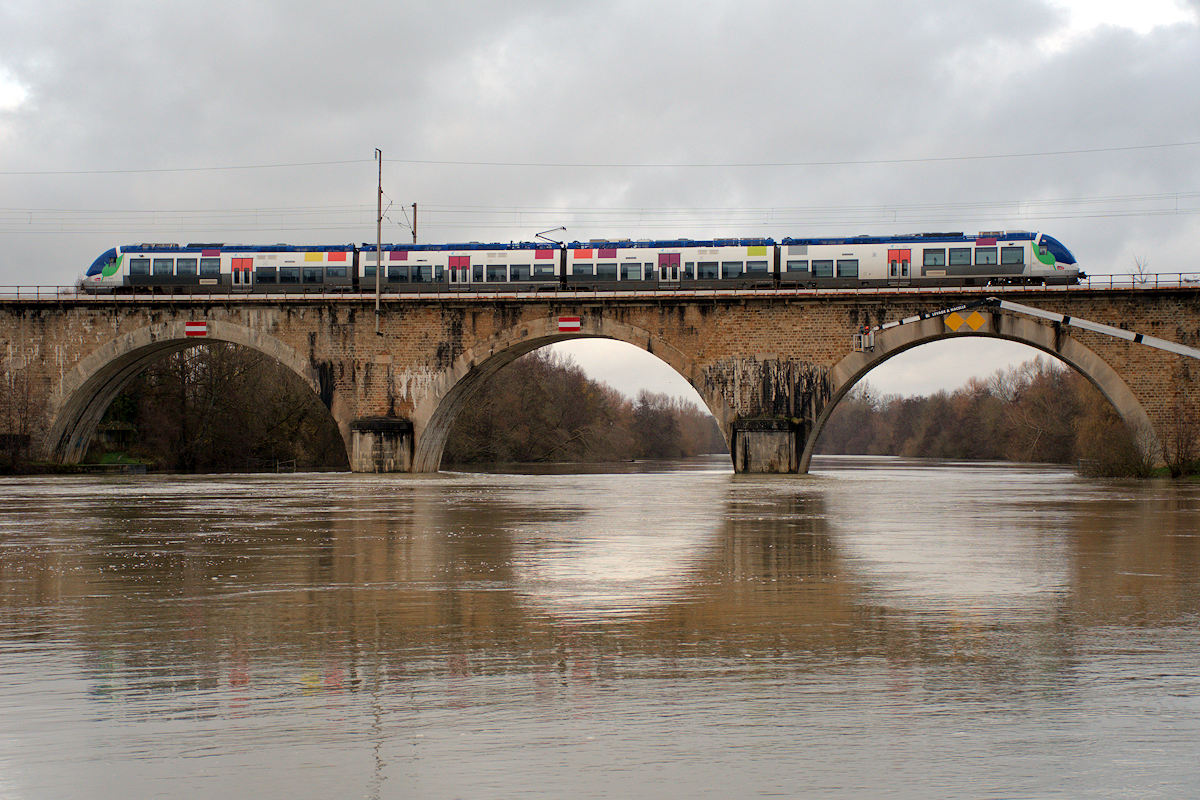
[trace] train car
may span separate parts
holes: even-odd
[[[462,290],[476,291],[554,289],[560,286],[562,244],[521,242],[517,243],[482,243],[434,245],[383,245],[380,253],[376,245],[362,244],[359,255],[361,267],[360,290],[371,291],[375,288],[377,257],[382,256],[381,288],[391,292]]]
[[[831,287],[937,285],[961,286],[1015,283],[1061,284],[1078,282],[1081,275],[1075,258],[1065,246],[1049,235],[1025,231],[997,231],[968,236],[960,232],[914,234],[902,236],[833,238],[784,238],[779,245],[779,280],[781,286]]]
[[[606,240],[589,242],[383,245],[382,286],[387,292],[576,290],[603,291],[670,288],[797,288],[1077,283],[1083,275],[1072,253],[1058,240],[1044,233],[1013,231],[965,235],[961,232],[834,238],[736,239],[696,240]],[[85,291],[237,292],[374,291],[377,256],[375,245],[239,245],[194,243],[128,245],[108,250],[92,263],[80,284]]]
[[[349,290],[353,288],[356,266],[356,249],[351,245],[296,246],[292,245],[236,245],[220,243],[162,244],[143,243],[112,248],[95,260],[85,274],[82,285],[88,291],[116,291],[140,289],[182,293],[230,291],[260,292]]]
[[[754,239],[623,241],[607,241],[573,242],[567,245],[564,272],[564,286],[568,289],[602,290],[712,287],[717,285],[744,288],[769,288],[775,284],[776,248],[773,239]]]

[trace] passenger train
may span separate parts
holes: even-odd
[[[444,291],[584,290],[593,291],[710,288],[829,288],[1077,283],[1084,276],[1070,250],[1048,234],[1020,231],[967,234],[961,232],[831,238],[679,240],[534,243],[371,245],[327,245],[139,244],[110,249],[93,262],[81,282],[82,289],[93,292],[148,290],[167,293],[226,292],[375,292],[377,268],[381,289],[389,293]]]

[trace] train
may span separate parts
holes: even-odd
[[[152,291],[166,293],[240,292],[375,292],[377,287],[388,294],[459,291],[599,291],[722,288],[753,289],[797,289],[1077,283],[1084,276],[1070,250],[1049,234],[1026,231],[989,231],[971,235],[955,232],[819,238],[771,238],[635,240],[439,244],[259,245],[212,243],[124,245],[106,251],[89,266],[79,285],[86,292]]]

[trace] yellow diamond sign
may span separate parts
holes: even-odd
[[[945,317],[945,323],[952,331],[956,331],[964,324],[964,320],[962,316],[956,312],[954,312]]]
[[[972,330],[977,331],[984,325],[986,321],[983,315],[976,311],[971,314],[966,320],[966,323]]]

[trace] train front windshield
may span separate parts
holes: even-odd
[[[1054,238],[1046,234],[1042,234],[1039,241],[1040,245],[1045,247],[1048,252],[1055,257],[1056,262],[1066,264],[1073,264],[1077,263],[1076,259],[1070,251],[1060,242]]]

